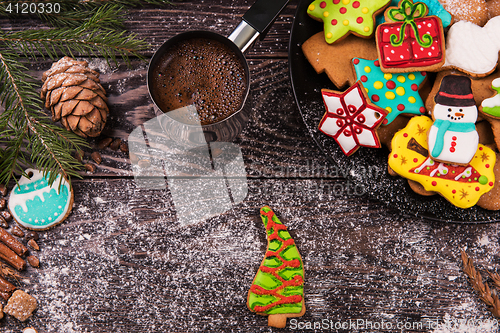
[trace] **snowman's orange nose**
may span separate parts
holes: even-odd
[[[461,113],[457,113],[459,112],[455,113],[456,118],[457,117],[460,117],[464,115]]]

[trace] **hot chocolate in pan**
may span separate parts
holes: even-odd
[[[195,106],[198,116],[194,113],[182,113],[182,119],[176,119],[189,124],[197,123],[197,116],[203,126],[221,121],[240,109],[245,96],[246,84],[246,78],[244,66],[235,54],[226,46],[218,41],[202,38],[193,38],[178,43],[163,55],[153,73],[154,77],[152,91],[160,109],[166,112],[189,106]]]

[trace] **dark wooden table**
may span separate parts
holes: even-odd
[[[110,118],[100,138],[90,141],[93,151],[99,151],[104,159],[94,174],[84,174],[83,180],[74,180],[75,201],[72,213],[62,224],[40,235],[40,269],[28,268],[18,286],[37,298],[39,307],[27,322],[21,323],[8,315],[0,322],[0,332],[21,332],[24,327],[33,326],[40,332],[256,332],[329,331],[342,326],[344,332],[399,332],[401,327],[407,332],[496,332],[496,322],[470,286],[461,268],[460,249],[465,247],[479,268],[499,269],[498,223],[468,225],[423,220],[408,216],[368,197],[350,192],[314,192],[323,184],[347,189],[347,181],[333,173],[334,165],[323,155],[309,135],[294,101],[288,67],[288,41],[298,1],[292,0],[264,39],[247,52],[252,80],[251,86],[254,112],[243,133],[233,142],[241,148],[247,177],[248,193],[245,199],[224,213],[189,225],[179,225],[170,190],[141,189],[135,182],[128,154],[108,149],[99,150],[96,143],[105,136],[126,139],[135,128],[155,116],[146,85],[147,63],[133,60],[131,69],[122,64],[117,68],[109,68],[102,59],[90,60],[91,67],[101,72],[101,81],[109,96]],[[268,204],[288,227],[303,257],[306,275],[305,290],[306,314],[295,321],[288,321],[286,329],[269,329],[266,318],[251,313],[246,306],[246,295],[266,249],[265,233],[259,215],[259,208]],[[229,35],[253,1],[244,0],[182,1],[161,7],[148,6],[130,9],[125,27],[151,43],[148,58],[167,39],[186,30],[206,29]],[[50,67],[50,60],[32,65],[37,78]],[[20,29],[19,20],[2,19],[2,27]]]

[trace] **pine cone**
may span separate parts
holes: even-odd
[[[60,120],[66,129],[70,130],[82,137],[97,137],[104,128],[109,110],[106,104],[107,99],[105,95],[105,90],[100,84],[99,73],[89,68],[87,61],[78,61],[68,57],[64,57],[54,64],[50,69],[43,73],[42,81],[44,82],[41,93],[41,97],[45,102],[45,107],[51,110],[52,114],[52,120],[55,122]]]

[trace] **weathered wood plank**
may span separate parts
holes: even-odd
[[[222,0],[210,1],[178,1],[170,5],[157,6],[147,5],[129,8],[124,25],[125,29],[136,34],[138,38],[142,39],[150,44],[150,48],[144,52],[144,56],[151,56],[158,47],[171,37],[183,32],[193,30],[211,30],[227,37],[241,21],[241,18],[250,7],[253,1],[240,0],[234,1]],[[257,42],[254,47],[248,50],[247,57],[252,58],[258,57],[286,58],[288,54],[288,43],[291,26],[298,0],[292,0],[277,19],[264,39]],[[0,26],[7,31],[16,31],[26,29],[38,29],[47,27],[44,23],[32,16],[24,15],[0,17]]]
[[[325,320],[332,323],[361,320],[377,323],[411,323],[417,328],[421,320],[437,320],[443,330],[444,320],[475,319],[482,323],[491,318],[460,271],[459,249],[466,247],[478,266],[498,269],[498,224],[460,225],[427,222],[403,217],[362,196],[317,191],[322,183],[347,187],[345,180],[287,180],[257,179],[249,180],[247,198],[226,212],[190,225],[182,225],[177,221],[175,201],[170,190],[139,189],[131,179],[94,179],[74,182],[75,202],[73,212],[67,220],[52,230],[41,233],[40,244],[41,269],[30,268],[23,274],[30,281],[20,285],[39,300],[39,308],[28,324],[37,327],[40,332],[198,332],[202,331],[231,332],[273,332],[278,330],[269,329],[265,318],[250,313],[246,308],[246,294],[265,251],[266,241],[258,213],[260,207],[268,203],[288,227],[303,257],[306,271],[306,296],[307,312],[299,321],[304,325]],[[7,315],[2,324],[3,332],[19,332],[25,325]],[[428,332],[433,330],[424,328],[405,330],[409,332]]]

